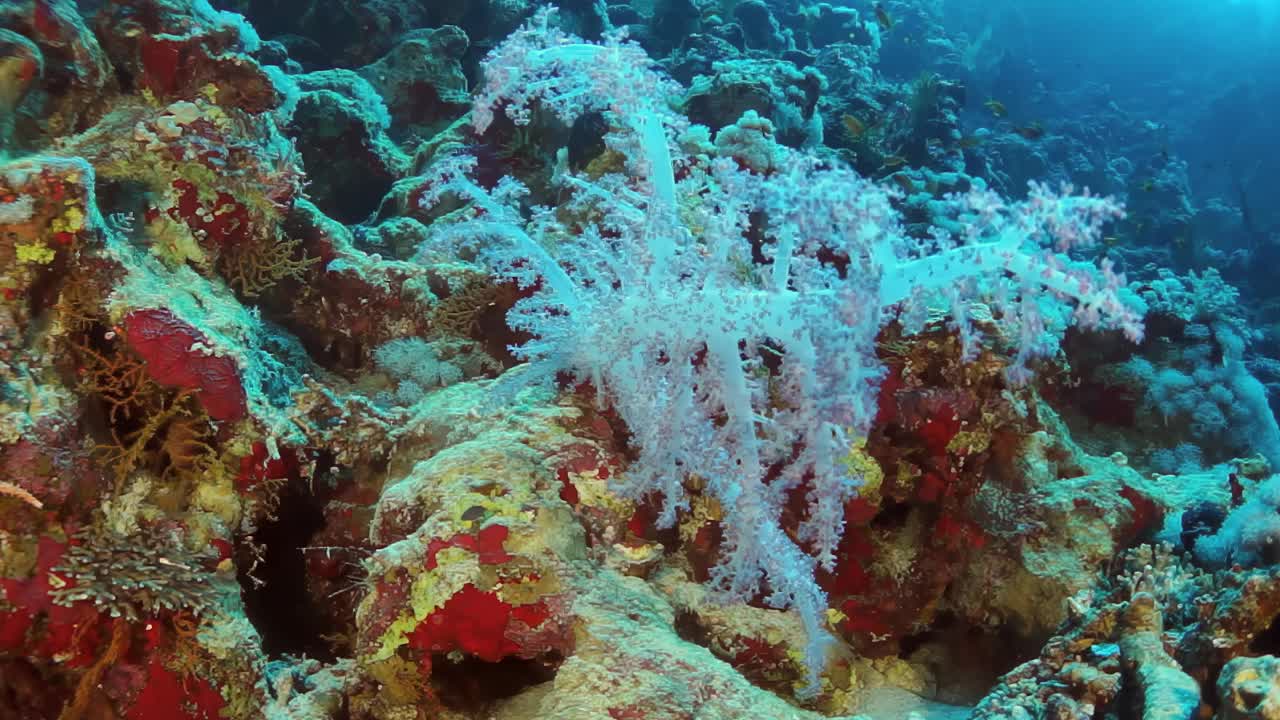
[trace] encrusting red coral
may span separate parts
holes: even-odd
[[[69,667],[86,667],[93,662],[100,635],[98,626],[102,616],[91,602],[78,602],[67,606],[55,604],[50,594],[51,589],[65,586],[69,581],[52,570],[61,560],[67,548],[66,543],[45,534],[38,539],[36,567],[32,576],[25,579],[0,578],[0,588],[6,601],[14,606],[14,610],[0,610],[0,652],[21,651],[25,656],[63,662]]]
[[[459,534],[447,540],[433,539],[428,542],[426,568],[429,570],[437,568],[437,556],[440,551],[448,547],[461,547],[476,554],[480,563],[484,565],[495,565],[505,563],[513,558],[502,547],[509,534],[508,527],[496,524],[487,527],[474,534]]]
[[[514,624],[518,623],[534,630],[551,615],[542,602],[515,606],[502,601],[495,592],[485,592],[468,583],[463,589],[449,598],[444,605],[425,618],[408,636],[410,647],[423,651],[420,661],[425,672],[429,672],[432,654],[459,651],[488,662],[497,662],[508,656],[521,655],[527,649],[511,639]],[[535,649],[533,654],[537,654],[542,649]]]
[[[190,676],[182,677],[165,667],[161,659],[154,657],[146,664],[146,684],[125,716],[126,720],[150,720],[161,717],[171,720],[217,720],[223,717],[221,712],[225,704],[222,695],[203,678]]]

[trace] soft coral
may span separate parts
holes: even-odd
[[[636,149],[630,176],[562,176],[571,211],[601,220],[569,229],[549,210],[522,215],[523,187],[508,177],[490,192],[468,179],[470,160],[455,157],[440,165],[440,179],[422,199],[429,205],[452,193],[475,206],[474,218],[446,227],[430,241],[435,250],[453,254],[462,245],[477,246],[496,271],[533,290],[508,313],[509,324],[535,337],[515,350],[532,365],[523,376],[548,379],[563,371],[591,382],[625,422],[640,453],[616,486],[633,498],[657,492],[666,500],[658,522],[669,526],[685,503],[684,479],[696,475],[724,509],[722,559],[711,577],[729,599],[750,600],[767,583],[771,605],[797,608],[810,635],[807,662],[815,674],[824,665],[826,597],[813,579],[817,565],[832,569],[843,528],[843,510],[858,484],[843,459],[855,436],[866,433],[876,413],[881,367],[875,351],[876,335],[900,307],[922,310],[937,299],[949,300],[959,327],[969,330],[967,299],[988,289],[1006,323],[1020,339],[1018,367],[1044,347],[1043,306],[1071,299],[1082,324],[1115,324],[1140,334],[1137,315],[1117,298],[1118,277],[1065,264],[1050,248],[1090,244],[1120,209],[1108,199],[1059,195],[1035,185],[1027,202],[1010,206],[986,191],[947,200],[956,228],[922,241],[906,236],[887,190],[836,164],[776,146],[777,172],[756,175],[728,157],[702,162],[697,172],[674,172],[692,166],[668,141],[681,127],[654,80],[655,96],[600,97],[602,72],[635,73],[615,66],[623,52],[612,45],[593,46],[548,29],[542,15],[511,42],[524,46],[540,39],[544,60],[564,52],[598,61],[588,71],[576,63],[538,64],[522,78],[519,66],[494,66],[511,48],[496,49],[486,69],[492,89],[477,104],[477,129],[483,130],[497,105],[523,108],[544,90],[557,113],[608,106],[616,131],[607,140],[618,150]],[[793,537],[780,518],[790,490],[807,489],[808,514]]]

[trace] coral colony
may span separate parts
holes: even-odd
[[[1280,242],[1280,221],[1238,172],[1226,199],[1196,196],[1168,126],[1111,108],[1102,116],[1060,98],[994,93],[1010,81],[997,2],[949,12],[933,2],[665,0],[649,3],[194,0],[0,1],[0,720],[454,720],[907,719],[1280,719],[1280,433],[1271,406],[1280,381],[1280,328],[1262,265]],[[1217,222],[1217,244],[1190,235]]]

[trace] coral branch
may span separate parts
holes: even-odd
[[[37,509],[43,508],[43,503],[28,491],[12,483],[5,481],[0,481],[0,495],[13,497]]]

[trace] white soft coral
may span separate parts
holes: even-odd
[[[497,76],[476,106],[481,130],[503,103],[518,122],[528,118],[522,109],[542,97],[566,120],[579,110],[608,108],[614,124],[613,148],[633,149],[631,174],[591,179],[569,175],[560,178],[571,198],[567,204],[583,225],[571,233],[545,208],[525,219],[516,207],[522,190],[510,179],[488,192],[467,178],[464,159],[447,162],[424,202],[452,193],[478,207],[477,218],[435,232],[429,246],[447,252],[471,243],[497,272],[532,290],[508,313],[509,324],[534,336],[515,351],[533,366],[524,375],[550,379],[562,371],[589,382],[626,423],[640,452],[616,487],[631,497],[660,492],[666,502],[660,521],[669,526],[685,503],[684,480],[696,475],[724,509],[722,557],[712,576],[723,598],[746,600],[767,589],[770,604],[798,610],[809,634],[810,690],[824,664],[826,598],[813,577],[818,564],[831,569],[843,528],[843,508],[858,484],[843,461],[854,438],[870,429],[881,368],[875,352],[876,335],[894,310],[939,299],[952,300],[958,326],[968,328],[963,299],[981,291],[977,279],[986,278],[1003,316],[1028,357],[1038,346],[1040,300],[1073,299],[1085,324],[1117,324],[1139,333],[1136,317],[1114,295],[1119,279],[1068,266],[1042,245],[1086,245],[1119,209],[1107,199],[1059,196],[1037,186],[1027,202],[1009,207],[987,192],[949,200],[956,229],[922,240],[907,237],[891,204],[892,193],[843,167],[776,146],[775,171],[756,175],[729,156],[706,162],[677,181],[673,166],[689,167],[688,157],[672,157],[669,139],[682,125],[660,94],[668,84],[644,75],[657,97],[641,97],[625,81],[617,98],[598,97],[614,87],[601,78],[637,73],[611,63],[631,47],[591,45],[549,29],[544,15],[509,42],[537,50],[526,79],[510,66],[493,66],[513,48],[498,47],[484,70]],[[793,536],[781,524],[787,496],[798,489],[807,493],[808,513]],[[588,72],[579,61],[597,59]]]

